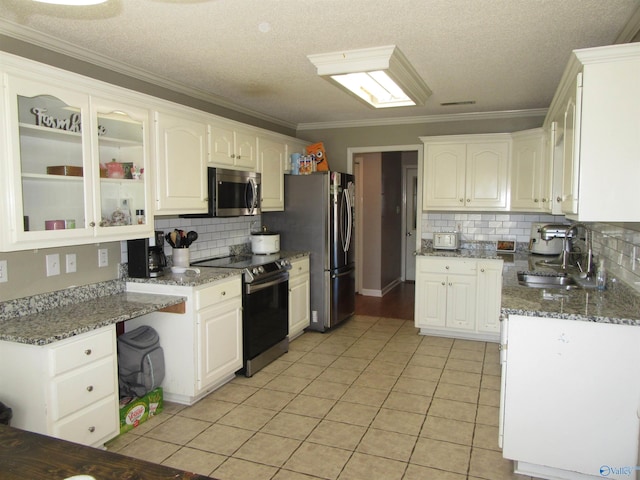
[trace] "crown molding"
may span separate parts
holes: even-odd
[[[297,125],[292,123],[242,107],[222,97],[171,80],[139,68],[115,60],[110,57],[90,51],[86,49],[25,26],[21,26],[0,18],[0,34],[61,54],[66,55],[75,59],[122,74],[177,93],[183,94],[202,101],[265,121],[295,130]]]
[[[297,131],[323,129],[362,127],[385,126],[414,124],[469,121],[491,120],[500,119],[510,119],[528,117],[545,117],[548,109],[544,108],[542,109],[514,110],[506,111],[484,112],[477,112],[453,114],[445,114],[421,116],[409,117],[402,117],[379,119],[355,120],[348,121],[328,122],[304,123],[298,124]]]

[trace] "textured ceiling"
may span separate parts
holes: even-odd
[[[548,107],[572,49],[613,44],[638,7],[640,0],[109,0],[106,4],[88,7],[62,7],[25,0],[0,0],[0,33],[16,32],[42,40],[42,33],[75,46],[51,41],[60,49],[95,57],[97,64],[106,60],[138,69],[163,81],[173,81],[289,125],[359,120],[380,121],[390,118],[462,113],[535,109]],[[424,107],[372,110],[317,76],[306,55],[385,45],[397,45],[434,92]],[[444,107],[440,103],[473,100],[475,105]]]

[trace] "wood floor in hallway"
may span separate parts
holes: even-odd
[[[357,293],[355,310],[356,314],[361,315],[379,316],[407,320],[414,320],[415,282],[402,282],[387,293],[382,297],[364,296]]]

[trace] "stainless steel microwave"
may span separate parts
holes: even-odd
[[[241,171],[208,167],[208,214],[197,214],[183,215],[183,217],[193,218],[214,217],[231,217],[257,215],[261,213],[261,173]]]

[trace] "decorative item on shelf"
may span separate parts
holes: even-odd
[[[132,178],[135,180],[140,180],[141,178],[142,173],[143,169],[139,169],[139,167],[137,165],[133,164],[130,170]]]
[[[47,166],[46,170],[47,174],[52,175],[74,176],[83,177],[83,167],[73,166],[68,166],[64,165],[62,166]]]
[[[125,172],[123,166],[123,164],[119,163],[113,158],[112,161],[106,164],[107,168],[107,178],[113,178],[120,179],[125,178]]]
[[[143,209],[140,209],[136,210],[136,220],[137,224],[144,224],[145,222],[145,214]]]
[[[314,156],[315,170],[312,171],[328,171],[329,169],[328,162],[325,149],[323,142],[319,142],[314,144],[306,146],[307,153]]]
[[[65,220],[45,220],[45,230],[60,230],[65,229]]]
[[[123,178],[128,179],[133,179],[133,173],[132,171],[133,167],[133,163],[131,162],[124,162],[120,164],[123,166],[124,176]]]
[[[70,132],[79,133],[81,132],[81,115],[78,113],[73,113],[66,119],[55,118],[46,114],[47,110],[46,108],[32,107],[31,112],[35,117],[35,125],[38,126],[61,130]]]
[[[315,162],[314,155],[306,155],[300,157],[299,162],[300,162],[299,167],[299,175],[307,175],[313,173],[313,165]]]
[[[65,229],[74,229],[76,228],[76,224],[75,219],[66,219],[65,222]]]
[[[100,163],[99,166],[100,174],[100,178],[107,178],[108,176],[107,168],[106,164],[102,163]]]

